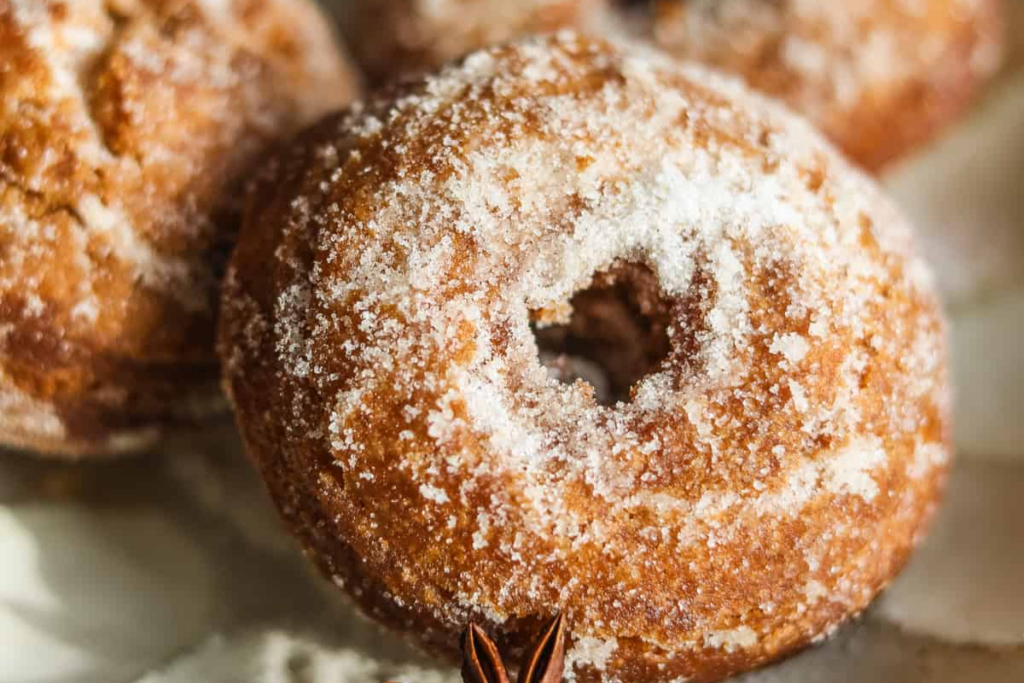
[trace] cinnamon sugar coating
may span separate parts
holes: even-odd
[[[817,124],[851,158],[864,167],[874,171],[930,139],[957,117],[1000,63],[1004,28],[1002,0],[723,0],[651,0],[651,11],[642,33],[669,52],[741,75],[752,87],[779,98]]]
[[[876,171],[935,137],[938,132],[956,120],[1000,64],[1005,31],[1002,0],[528,0],[354,0],[347,3],[341,26],[370,79],[377,82],[428,70],[464,53],[524,34],[574,26],[598,35],[615,35],[652,43],[676,56],[696,61],[742,76],[750,86],[779,99],[814,122],[845,153],[865,169]]]
[[[874,183],[844,162],[810,126],[724,76],[641,51],[562,34],[495,47],[320,123],[266,167],[253,191],[225,283],[220,341],[226,379],[248,447],[283,515],[319,567],[373,616],[437,652],[455,654],[459,633],[470,620],[485,626],[512,660],[554,613],[565,613],[568,627],[567,681],[707,681],[763,664],[818,639],[864,608],[902,565],[936,505],[949,454],[948,396],[942,320],[929,273],[914,253],[909,226]],[[588,382],[563,383],[541,363],[536,340],[547,325],[598,335],[576,317],[596,317],[612,298],[594,299],[616,285],[647,319],[641,338],[669,340],[622,402],[602,406]]]
[[[237,229],[242,175],[273,141],[352,99],[357,84],[317,9],[305,0],[89,0],[74,1],[0,0],[0,444],[72,456],[114,453],[138,448],[154,439],[165,425],[223,409],[213,342],[219,277]]]

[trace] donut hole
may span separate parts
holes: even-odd
[[[591,385],[596,399],[602,406],[630,401],[630,389],[646,376],[655,371],[669,355],[670,345],[668,330],[671,317],[671,305],[660,289],[656,275],[645,265],[628,262],[617,262],[608,270],[597,273],[589,287],[576,293],[570,301],[571,316],[565,324],[544,324],[541,312],[534,312],[531,325],[537,345],[540,362],[549,370],[549,375],[567,384],[581,380]]]

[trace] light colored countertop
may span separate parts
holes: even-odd
[[[125,461],[80,465],[44,463],[16,453],[0,455],[0,683],[125,683],[246,682],[377,683],[391,679],[414,683],[455,683],[456,671],[437,667],[354,613],[336,589],[317,578],[283,531],[228,424],[167,445],[160,454]],[[1008,68],[968,119],[929,149],[887,174],[885,182],[919,226],[921,247],[934,263],[951,317],[955,375],[958,459],[945,504],[929,538],[902,575],[868,613],[823,644],[782,663],[740,679],[747,683],[856,683],[869,681],[1006,683],[1024,681],[1024,594],[1018,586],[1024,563],[1024,252],[1024,61],[1016,44]],[[1011,2],[1015,25],[1024,28],[1024,2]]]

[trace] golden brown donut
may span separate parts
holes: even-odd
[[[928,270],[914,253],[909,226],[873,182],[849,165],[807,124],[728,78],[644,52],[562,34],[489,49],[318,124],[260,174],[226,278],[220,344],[228,385],[248,448],[287,522],[320,568],[376,618],[436,651],[454,654],[460,631],[470,619],[484,626],[511,658],[555,612],[567,615],[569,680],[656,682],[714,679],[770,661],[825,635],[866,606],[900,568],[935,508],[950,452],[943,323]],[[606,375],[607,397],[585,380],[559,381],[596,372]]]
[[[241,176],[272,141],[353,98],[357,84],[319,12],[306,0],[78,0],[71,2],[0,0],[0,444],[76,456],[127,451],[148,443],[170,422],[199,417],[222,406],[213,342],[218,278],[237,229]]]
[[[850,158],[869,170],[876,170],[927,140],[957,117],[1000,63],[1004,26],[1001,0],[649,0],[650,15],[641,33],[669,52],[741,75],[752,87],[779,98],[817,124]]]
[[[349,0],[341,5],[339,25],[358,62],[371,82],[378,83],[434,69],[450,59],[461,56],[472,50],[508,40],[524,33],[549,31],[588,22],[591,14],[604,7],[606,0]]]

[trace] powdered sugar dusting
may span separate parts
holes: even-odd
[[[877,438],[866,442],[851,444],[840,450],[828,464],[827,469],[826,487],[835,493],[857,495],[870,502],[878,493],[877,485],[869,471],[886,463],[886,454]]]
[[[708,647],[717,648],[723,648],[729,653],[741,648],[745,649],[754,646],[758,640],[757,635],[751,628],[744,626],[735,629],[714,631],[708,633],[705,637],[705,642]]]

